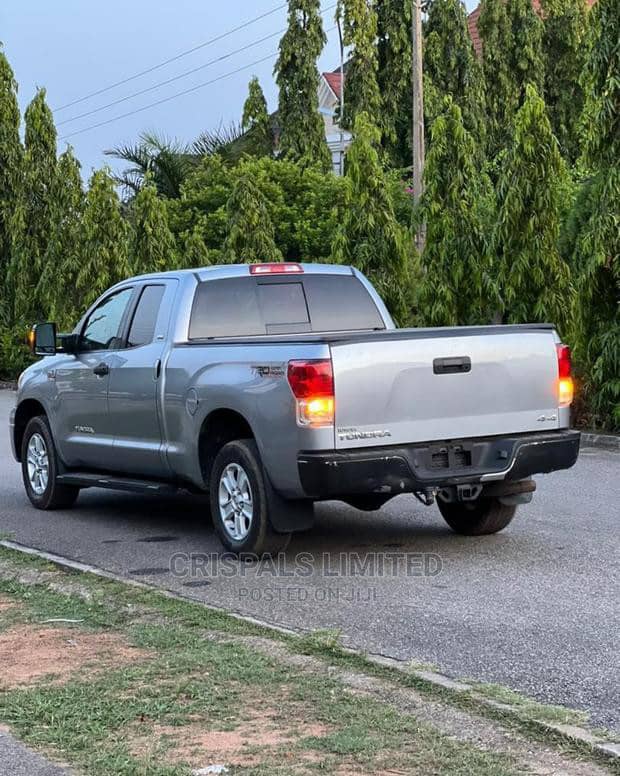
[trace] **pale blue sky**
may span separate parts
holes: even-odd
[[[279,35],[167,85],[74,122],[59,123],[199,66],[285,28],[286,20],[285,6],[248,27],[153,72],[65,110],[58,107],[150,67],[221,34],[283,4],[277,0],[224,0],[177,0],[173,3],[148,0],[106,0],[102,3],[71,0],[3,0],[0,9],[0,39],[18,80],[22,111],[39,85],[47,88],[49,105],[54,109],[60,137],[118,116],[267,57],[266,61],[179,98],[59,142],[59,151],[70,141],[83,166],[83,174],[87,178],[93,168],[109,163],[102,150],[135,139],[141,130],[153,130],[188,141],[204,130],[239,119],[249,79],[255,73],[261,82],[271,110],[276,107],[277,94],[272,75]],[[338,65],[337,31],[332,30],[319,64],[324,71]],[[323,14],[326,30],[334,25],[332,9]],[[322,0],[324,10],[336,0]],[[468,7],[475,7],[473,0],[468,0]]]

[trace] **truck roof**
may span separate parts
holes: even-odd
[[[200,282],[212,279],[217,279],[250,275],[250,267],[256,265],[244,264],[227,264],[223,265],[215,265],[199,268],[192,268],[145,274],[126,279],[129,280],[141,280],[163,278],[177,278],[193,273]],[[352,266],[346,265],[313,263],[283,262],[283,264],[291,263],[298,264],[305,274],[324,274],[347,275],[354,274]]]

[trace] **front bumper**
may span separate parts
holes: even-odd
[[[535,474],[570,468],[577,460],[581,433],[573,430],[562,431],[426,443],[346,450],[341,452],[303,452],[298,455],[298,469],[302,486],[307,496],[316,499],[340,498],[360,494],[380,494],[391,495],[453,485],[520,480]]]

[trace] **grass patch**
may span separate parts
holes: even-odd
[[[182,776],[213,763],[226,763],[232,774],[396,773],[411,774],[471,774],[475,776],[500,776],[519,772],[513,758],[445,737],[437,730],[375,698],[351,692],[335,678],[285,664],[237,637],[267,637],[297,654],[314,655],[343,668],[349,668],[456,702],[454,695],[437,689],[413,675],[378,666],[341,648],[339,631],[318,631],[303,637],[285,636],[191,602],[81,572],[66,573],[54,565],[0,547],[0,594],[17,605],[0,610],[0,630],[17,626],[42,628],[45,620],[62,618],[82,621],[70,627],[78,643],[82,634],[114,634],[141,653],[139,658],[110,666],[95,654],[89,671],[77,672],[57,683],[47,678],[0,691],[0,721],[8,723],[20,738],[73,764],[88,774],[130,776]],[[457,702],[472,705],[476,700],[468,697]],[[45,582],[38,585],[36,571]]]
[[[481,683],[470,680],[466,681],[475,688],[475,694],[495,701],[513,706],[526,718],[535,719],[545,722],[575,725],[585,725],[589,719],[587,713],[578,711],[555,705],[540,703],[519,693],[501,685],[489,683]]]

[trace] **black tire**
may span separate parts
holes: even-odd
[[[37,509],[48,510],[71,507],[75,502],[79,494],[79,487],[58,484],[57,479],[60,468],[60,463],[46,416],[36,416],[30,420],[26,426],[21,446],[21,462],[23,483],[29,499]],[[47,480],[44,488],[43,481],[39,480],[40,493],[35,489],[29,475],[29,446],[36,434],[43,441],[45,453],[47,460]]]
[[[272,487],[265,476],[256,443],[250,439],[232,441],[223,446],[215,458],[210,477],[210,500],[213,522],[219,537],[226,549],[238,555],[254,555],[259,556],[273,554],[284,551],[292,534],[275,532],[269,517],[269,498]],[[239,516],[243,523],[242,531],[248,529],[246,534],[237,539],[231,532],[234,514],[228,517],[228,527],[225,521],[224,513],[228,507],[247,507],[247,491],[241,487],[237,496],[238,502],[233,506],[232,498],[221,507],[220,502],[220,485],[222,484],[223,499],[228,497],[228,491],[223,482],[223,475],[229,466],[229,472],[234,474],[236,466],[241,469],[248,481],[252,507],[252,516],[249,522],[245,515]],[[237,482],[243,481],[237,469]]]
[[[460,502],[448,503],[438,500],[437,504],[443,517],[452,530],[462,535],[477,536],[497,533],[507,527],[515,515],[517,507],[516,505],[504,505],[496,498],[480,498],[471,502]]]

